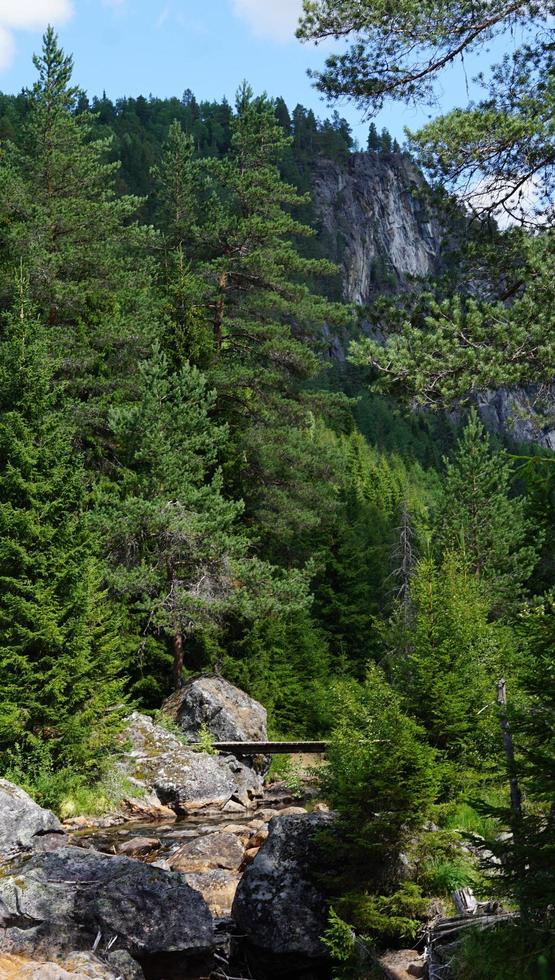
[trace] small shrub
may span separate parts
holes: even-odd
[[[213,735],[204,722],[200,727],[198,733],[198,744],[194,745],[195,750],[201,752],[213,755],[217,754],[217,751],[214,747],[215,740]]]
[[[362,936],[372,941],[392,940],[401,941],[412,941],[421,923],[425,919],[429,905],[428,899],[424,898],[418,885],[411,882],[405,882],[390,896],[355,893],[345,895],[336,902],[337,908]]]

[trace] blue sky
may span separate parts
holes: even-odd
[[[51,21],[58,28],[64,48],[75,57],[75,80],[91,95],[106,92],[111,98],[126,95],[180,96],[185,88],[191,88],[198,99],[231,98],[242,79],[247,78],[257,92],[266,90],[272,96],[282,95],[291,108],[299,101],[323,117],[328,111],[306,75],[307,68],[322,65],[326,50],[302,45],[293,37],[301,0],[0,0],[0,91],[16,92],[33,81],[32,53],[39,47],[42,29]],[[448,73],[438,94],[442,110],[467,101],[466,82],[483,65],[470,58],[464,71],[460,65]],[[404,125],[414,128],[432,115],[431,109],[417,110],[391,106],[377,119],[378,125],[385,125],[401,139]],[[364,142],[368,124],[362,121],[361,114],[347,104],[337,107],[347,117],[360,141]]]

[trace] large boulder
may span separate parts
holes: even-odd
[[[197,740],[200,729],[204,727],[213,735],[215,740],[224,742],[259,741],[267,741],[267,712],[263,706],[244,692],[220,677],[195,678],[187,683],[164,702],[162,710],[176,722],[186,736],[192,741]]]
[[[25,791],[4,779],[0,779],[0,860],[9,860],[21,853],[48,846],[55,837],[56,843],[63,842],[63,829],[57,817],[49,810],[41,808]]]
[[[0,950],[5,953],[51,959],[53,954],[93,949],[102,958],[124,950],[140,963],[147,977],[183,975],[192,957],[206,954],[212,946],[214,936],[211,914],[202,896],[188,885],[182,874],[164,871],[123,856],[112,856],[75,847],[65,847],[55,852],[32,856],[20,873],[0,880]]]
[[[329,969],[327,952],[320,939],[327,926],[327,911],[325,899],[314,878],[321,864],[321,852],[314,835],[333,824],[333,815],[318,813],[274,818],[270,821],[268,837],[251,864],[247,867],[239,884],[233,905],[232,915],[240,931],[247,938],[249,963],[253,969],[264,969],[268,976],[296,976],[299,970],[306,969],[309,975],[319,975],[319,971]]]
[[[241,810],[250,806],[264,791],[261,777],[232,756],[222,757],[189,749],[178,736],[135,711],[129,719],[126,734],[130,746],[121,764],[122,771],[149,790],[154,791],[161,802],[182,813],[207,807],[215,807]]]

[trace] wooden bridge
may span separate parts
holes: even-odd
[[[329,741],[282,741],[250,742],[243,741],[239,742],[213,742],[213,748],[219,752],[232,754],[236,756],[270,755],[281,754],[320,754],[325,753],[329,745]]]

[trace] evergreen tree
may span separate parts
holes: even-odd
[[[266,565],[247,556],[248,540],[246,530],[237,523],[243,506],[223,497],[221,475],[215,465],[226,432],[209,418],[215,396],[198,370],[185,362],[177,373],[171,371],[163,351],[155,347],[149,360],[141,363],[135,402],[114,408],[108,417],[119,465],[113,481],[105,481],[100,489],[98,522],[109,558],[108,583],[132,613],[136,637],[159,637],[171,646],[174,688],[182,685],[184,668],[192,666],[186,650],[192,639],[213,654],[226,617],[233,613],[250,619],[283,607],[303,608],[307,601],[302,576],[281,577]],[[164,691],[164,648],[147,675],[142,667],[142,641],[136,642],[141,655],[130,666],[140,691],[151,700]]]
[[[498,760],[496,723],[491,711],[484,710],[494,699],[496,679],[512,667],[515,656],[509,629],[488,622],[488,605],[475,578],[451,555],[447,555],[440,566],[428,558],[419,560],[411,581],[412,618],[407,627],[402,616],[399,624],[395,623],[388,640],[390,651],[386,663],[397,689],[402,692],[407,712],[424,728],[433,747],[441,752],[446,768],[447,789],[449,793],[453,762],[459,771],[457,793],[461,790],[460,778],[464,775],[471,780]]]
[[[401,852],[418,829],[434,801],[438,790],[438,776],[435,751],[426,742],[422,729],[404,713],[401,701],[378,667],[372,666],[362,686],[346,681],[336,681],[331,690],[335,722],[329,752],[329,769],[326,779],[326,788],[331,803],[340,812],[340,832],[334,839],[336,870],[342,889],[363,890],[359,905],[371,905],[368,894],[391,894],[399,884],[401,873]],[[347,895],[341,914],[352,905]]]
[[[94,556],[95,542],[85,529],[86,491],[82,462],[73,445],[73,433],[54,387],[45,331],[22,303],[20,310],[6,321],[0,344],[0,665],[3,698],[0,707],[0,745],[4,771],[13,764],[30,771],[38,758],[58,771],[69,770],[85,780],[101,770],[121,723],[123,708],[117,633],[110,621],[114,616],[100,587],[100,573]]]
[[[380,146],[380,141],[378,132],[375,123],[371,121],[369,128],[367,144],[367,148],[369,153],[376,154],[379,152]]]
[[[7,144],[0,165],[0,208],[3,261],[0,276],[0,291],[5,307],[12,303],[15,271],[22,261],[28,273],[30,297],[42,319],[50,325],[50,346],[60,357],[60,368],[81,400],[80,426],[84,431],[101,428],[102,397],[113,398],[114,388],[124,388],[142,350],[151,343],[158,326],[149,267],[143,253],[151,235],[131,223],[139,200],[115,195],[114,186],[117,164],[108,162],[111,139],[95,139],[90,113],[78,111],[79,91],[71,82],[73,62],[61,49],[51,27],[44,36],[42,54],[34,59],[39,78],[28,95],[29,104],[19,147]]]
[[[474,409],[458,443],[452,460],[446,460],[446,473],[443,494],[437,514],[437,544],[440,551],[458,551],[467,567],[486,587],[494,611],[499,615],[515,609],[537,560],[537,546],[541,544],[536,530],[536,547],[528,543],[532,530],[526,511],[526,499],[511,494],[511,465],[505,451],[493,451],[486,431]]]
[[[495,887],[517,900],[526,924],[536,928],[542,924],[549,929],[551,908],[555,899],[555,658],[555,599],[549,595],[545,600],[527,609],[523,617],[520,632],[527,652],[518,679],[525,697],[510,697],[510,720],[516,751],[516,765],[509,774],[516,777],[522,798],[520,816],[508,811],[500,814],[513,831],[512,837],[491,841],[492,852],[502,863],[492,871]]]
[[[311,276],[334,272],[330,263],[301,257],[294,242],[313,233],[291,216],[291,210],[306,199],[281,179],[277,164],[290,142],[277,122],[273,105],[264,98],[254,98],[247,85],[238,92],[230,155],[224,160],[194,158],[175,127],[158,173],[161,200],[169,201],[171,187],[179,186],[181,199],[190,203],[187,217],[172,223],[170,233],[190,261],[189,272],[194,278],[198,306],[204,309],[199,329],[211,331],[211,350],[205,366],[218,397],[215,411],[229,423],[234,453],[224,472],[233,495],[245,498],[249,515],[256,511],[267,527],[266,513],[274,525],[296,511],[295,489],[302,485],[303,495],[314,492],[313,514],[320,510],[327,494],[321,472],[330,473],[330,465],[312,439],[314,398],[301,387],[303,382],[320,368],[313,349],[321,323],[345,319],[345,310],[313,293],[307,283]],[[283,482],[286,466],[294,478]],[[321,413],[324,400],[318,396],[317,409]]]

